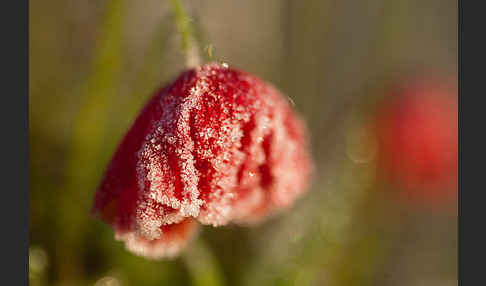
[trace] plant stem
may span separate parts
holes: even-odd
[[[197,286],[224,286],[225,284],[221,266],[209,247],[201,237],[193,243],[192,247],[188,250],[182,258],[188,268],[192,281],[192,285]]]
[[[177,28],[181,37],[182,46],[185,54],[186,66],[189,68],[191,68],[199,66],[201,62],[199,54],[199,50],[197,44],[193,35],[193,31],[189,21],[191,21],[182,4],[181,0],[171,0],[172,7],[174,15],[176,19]]]

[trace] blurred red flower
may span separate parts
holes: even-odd
[[[293,111],[285,98],[275,88],[252,75],[216,63],[212,63],[183,73],[171,84],[157,92],[141,112],[133,125],[124,137],[107,169],[95,197],[93,212],[114,227],[117,239],[125,241],[126,247],[134,253],[154,258],[176,255],[195,234],[199,223],[216,226],[231,223],[253,223],[288,206],[306,190],[312,170],[312,163],[308,147],[306,129],[302,121]]]
[[[458,139],[457,86],[452,81],[433,79],[429,80],[413,80],[392,88],[378,107],[376,113],[375,130],[377,134],[379,165],[384,175],[396,185],[402,192],[402,198],[420,203],[440,205],[445,202],[455,201],[457,192]]]

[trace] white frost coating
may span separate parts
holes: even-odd
[[[169,95],[165,98],[161,99],[162,115],[160,120],[152,123],[152,131],[147,136],[138,154],[137,177],[139,188],[139,200],[145,202],[155,202],[177,210],[176,213],[165,214],[154,204],[137,204],[138,209],[135,220],[135,226],[139,234],[148,239],[155,239],[160,237],[160,226],[179,222],[185,217],[198,217],[203,202],[199,197],[198,181],[200,175],[195,166],[195,161],[193,156],[194,148],[194,143],[191,138],[189,122],[191,111],[195,109],[200,109],[199,102],[202,95],[208,91],[205,72],[198,68],[196,78],[198,79],[185,98],[178,105],[176,100],[172,100],[171,104],[164,102],[173,95]],[[173,152],[178,158],[180,180],[182,184],[182,199],[178,199],[175,195],[174,174],[170,167],[168,159],[164,152]],[[206,138],[218,136],[213,130],[206,130],[205,134]],[[168,134],[166,131],[175,129],[176,134]],[[205,154],[210,159],[211,154]],[[225,213],[229,211],[220,210]]]
[[[161,147],[152,137],[148,142],[157,145],[147,146],[141,149],[138,153],[139,160],[143,160],[144,164],[137,164],[137,172],[139,187],[143,191],[139,193],[139,201],[136,212],[134,222],[137,234],[150,240],[156,239],[160,238],[161,234],[160,226],[175,223],[182,221],[183,217],[177,214],[172,213],[166,214],[160,210],[157,203],[166,202],[166,206],[177,206],[178,202],[174,197],[174,185],[164,180],[168,176],[161,176],[164,174],[169,174],[170,170],[168,169],[167,164],[162,164],[159,162],[166,162],[168,158],[163,154],[158,154],[158,158],[154,154],[153,150],[159,151]],[[150,185],[148,192],[144,189],[148,181]]]
[[[275,112],[274,128],[273,147],[278,148],[276,152],[272,152],[272,160],[274,167],[272,171],[274,172],[275,176],[278,176],[279,180],[275,180],[275,185],[272,189],[272,203],[279,206],[284,207],[288,206],[292,203],[302,190],[303,188],[302,176],[296,172],[288,172],[289,168],[291,169],[298,170],[299,166],[297,161],[295,160],[295,156],[299,151],[295,141],[293,140],[285,140],[289,137],[283,125],[284,121],[282,111]],[[283,144],[278,142],[284,142]]]
[[[236,223],[245,224],[258,222],[261,217],[260,214],[252,212],[264,203],[266,190],[261,187],[259,183],[261,179],[260,173],[250,171],[243,174],[243,178],[242,180],[243,184],[249,187],[248,194],[245,198],[240,198],[233,207],[233,219]],[[267,115],[260,115],[255,117],[255,127],[250,134],[250,140],[258,144],[250,144],[247,151],[254,161],[254,164],[258,166],[264,163],[266,159],[265,153],[261,144],[264,137],[268,135],[270,130],[269,125],[271,122]]]
[[[192,240],[198,232],[198,226],[192,226],[185,235],[164,239],[163,234],[161,239],[156,241],[150,241],[140,236],[135,232],[124,233],[124,234],[115,233],[115,240],[124,241],[126,249],[137,255],[156,260],[163,258],[172,258],[178,255],[182,249],[184,249]]]
[[[217,189],[217,190],[209,195],[210,198],[205,210],[202,211],[198,218],[199,222],[203,224],[215,226],[219,226],[224,225],[228,223],[232,217],[232,213],[231,202],[235,196],[233,193],[229,192],[224,193],[221,189]]]
[[[188,217],[193,217],[203,224],[217,226],[233,222],[241,223],[256,221],[266,210],[289,205],[300,193],[304,184],[302,175],[288,170],[300,169],[295,155],[301,152],[297,142],[289,137],[285,119],[288,103],[271,87],[264,87],[260,84],[255,84],[252,77],[245,78],[250,86],[256,86],[257,90],[251,90],[242,98],[251,98],[249,105],[238,105],[236,99],[241,95],[237,89],[229,100],[216,92],[212,92],[208,78],[215,70],[207,67],[196,69],[195,82],[185,97],[168,94],[160,99],[160,120],[152,122],[152,128],[138,153],[137,174],[139,189],[139,200],[144,203],[137,204],[135,223],[137,234],[150,240],[162,237],[161,226],[179,222]],[[210,170],[202,170],[206,186],[209,191],[202,200],[199,188],[200,174],[196,167],[196,158],[209,166]],[[269,169],[267,175],[273,178],[271,185],[261,186],[262,175],[258,168],[265,163]],[[242,147],[243,128],[250,120],[254,120],[249,136],[250,143]],[[262,145],[266,137],[272,150],[267,155]],[[200,110],[204,108],[213,109],[220,113],[209,116]],[[252,166],[246,166],[242,174],[238,174],[249,156]],[[180,180],[180,189],[176,190],[176,180]],[[245,192],[240,198],[237,190]],[[190,84],[187,76],[184,84]],[[221,85],[223,91],[229,87]],[[191,126],[194,119],[196,126]],[[223,80],[223,74],[218,74]]]
[[[150,240],[158,239],[162,236],[162,232],[160,228],[162,224],[161,220],[157,219],[153,219],[153,217],[144,213],[137,214],[136,217],[136,234]]]
[[[248,213],[248,209],[254,209],[262,204],[265,198],[265,192],[261,187],[256,187],[250,191],[250,194],[246,198],[239,201],[233,208],[234,215],[233,222],[244,225],[249,224],[257,223],[261,220],[261,216],[257,213],[251,214]]]

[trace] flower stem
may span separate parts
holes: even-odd
[[[183,6],[181,0],[171,0],[172,7],[173,11],[176,21],[177,27],[181,37],[182,46],[185,54],[186,66],[189,68],[198,67],[201,63],[198,47],[194,37],[192,28],[190,24],[190,19]]]
[[[199,238],[192,246],[190,250],[185,253],[183,259],[189,271],[192,280],[192,284],[196,286],[224,286],[225,284],[221,266],[214,255],[211,250],[202,238]]]

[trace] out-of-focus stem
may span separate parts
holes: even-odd
[[[202,238],[199,238],[185,254],[183,257],[184,262],[188,269],[192,280],[192,284],[196,286],[221,286],[225,285],[222,273],[222,270],[218,262]]]
[[[190,23],[190,19],[187,14],[182,4],[181,0],[171,0],[172,7],[173,11],[175,17],[178,30],[181,37],[181,41],[185,56],[186,64],[187,67],[190,68],[196,67],[200,65],[201,61],[197,44],[193,35],[193,30]]]

